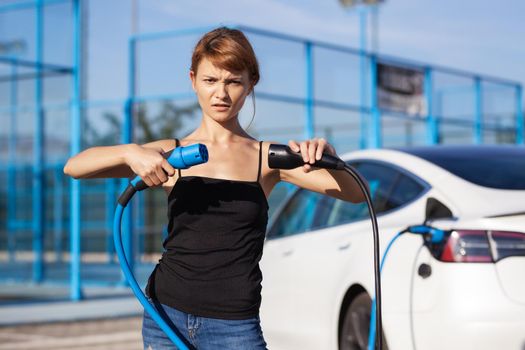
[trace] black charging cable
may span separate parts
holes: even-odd
[[[323,154],[320,160],[316,160],[314,167],[339,170],[343,170],[350,174],[359,186],[365,197],[372,223],[374,250],[374,267],[376,315],[376,331],[378,335],[376,338],[376,349],[382,350],[382,338],[381,297],[380,264],[380,256],[379,237],[377,219],[368,188],[364,179],[357,171],[340,159],[334,156]],[[304,161],[300,153],[293,152],[287,145],[271,144],[269,148],[268,159],[268,164],[271,169],[293,169],[305,165]]]

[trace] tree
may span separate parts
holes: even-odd
[[[185,106],[179,106],[169,100],[162,103],[158,111],[154,116],[150,116],[147,104],[136,104],[134,114],[134,141],[139,144],[145,143],[160,139],[180,137],[179,133],[183,128],[185,124],[185,119],[191,119],[196,116],[199,109],[199,105],[197,101]],[[145,245],[144,250],[148,252],[153,252],[158,251],[161,233],[158,228],[161,227],[165,219],[165,211],[158,210],[158,206],[161,202],[165,206],[165,194],[156,189],[144,192],[145,206]],[[84,147],[118,144],[121,138],[122,122],[122,118],[111,112],[104,112],[101,117],[107,124],[103,131],[95,127],[89,119],[85,118],[84,123],[83,143]]]

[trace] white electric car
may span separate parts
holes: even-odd
[[[467,350],[525,350],[525,146],[436,146],[389,150],[385,149],[357,151],[342,157],[367,179],[378,219],[382,252],[396,234],[410,225],[426,224],[449,231],[441,243],[431,244],[420,235],[406,233],[394,243],[386,259],[382,274],[382,293],[384,349],[397,350]],[[261,319],[266,340],[271,350],[337,350],[367,349],[371,299],[374,293],[373,254],[373,235],[366,203],[354,204],[300,189],[288,197],[277,210],[268,229],[261,266],[263,273]]]

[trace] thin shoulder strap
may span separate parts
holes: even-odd
[[[176,147],[179,147],[180,145],[179,141],[176,137],[175,139],[175,143]],[[177,169],[178,173],[178,177],[181,178],[181,172],[180,168]]]
[[[262,147],[263,141],[260,141],[259,144],[259,158],[258,171],[257,182],[259,182],[261,172],[262,154]]]

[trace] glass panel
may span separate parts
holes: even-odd
[[[86,55],[85,63],[89,70],[86,91],[87,99],[94,100],[126,98],[128,94],[127,84],[128,80],[128,41],[130,33],[130,25],[129,20],[115,20],[116,16],[122,19],[130,18],[123,14],[129,14],[129,2],[116,1],[111,3],[111,10],[108,10],[108,1],[98,0],[85,1],[88,15],[85,23],[88,29],[86,34],[89,39],[86,44],[89,55]]]
[[[355,54],[347,53],[330,49],[314,47],[314,61],[315,65],[314,72],[315,99],[338,103],[351,104],[356,106],[360,106],[360,57]]]
[[[483,128],[483,144],[516,144],[516,130],[513,128],[501,128],[491,129]]]
[[[334,146],[340,156],[349,151],[359,149],[360,121],[360,114],[354,111],[319,107],[316,107],[314,120],[315,126],[315,136],[324,138]]]
[[[434,71],[433,79],[434,93],[434,115],[439,118],[457,119],[464,120],[474,120],[475,112],[475,88],[474,79],[442,72],[438,71]]]
[[[487,82],[482,82],[482,100],[483,122],[490,126],[499,127],[515,127],[516,121],[516,116],[515,112],[516,106],[516,98],[515,87]]]
[[[425,119],[414,117],[406,117],[394,116],[383,113],[381,122],[383,142],[383,147],[398,147],[407,146],[424,145],[426,142],[426,123]]]
[[[201,111],[196,99],[173,100],[151,101],[135,105],[135,142],[140,143],[145,143],[160,139],[181,138],[193,131],[201,123]]]
[[[302,104],[289,103],[270,100],[256,96],[256,114],[248,133],[261,140],[269,140],[287,144],[290,139],[301,140],[304,138],[304,108]],[[245,105],[241,114],[241,125],[248,126],[253,112],[251,99],[246,101]]]
[[[454,123],[450,122],[440,121],[439,126],[439,144],[469,144],[473,143],[474,125],[471,123],[466,122],[462,123]]]
[[[46,163],[56,163],[54,162],[64,163],[69,156],[70,149],[70,115],[68,109],[62,110],[57,109],[47,110],[45,116],[45,145]]]
[[[82,148],[88,148],[94,146],[99,146],[121,144],[121,131],[123,119],[123,105],[106,105],[104,106],[93,106],[85,108],[84,113],[82,132]]]
[[[162,94],[187,93],[192,94],[193,92],[189,75],[191,64],[192,49],[198,40],[198,36],[192,35],[171,38],[167,38],[155,40],[139,41],[137,44],[137,59],[136,63],[137,71],[137,96],[148,96]]]
[[[43,96],[43,104],[64,104],[66,109],[68,108],[68,104],[70,99],[71,85],[71,79],[69,75],[63,75],[59,76],[55,75],[56,76],[48,76],[43,79],[43,84],[42,84],[44,93]]]
[[[36,11],[30,7],[28,8],[0,12],[0,40],[3,44],[3,50],[0,51],[0,55],[13,56],[24,59],[34,60],[35,56],[35,42],[34,37],[36,21]]]
[[[275,38],[265,37],[247,32],[247,36],[251,42],[260,64],[260,71],[261,79],[259,83],[256,87],[256,93],[259,91],[274,94],[278,94],[295,97],[304,98],[305,94],[305,66],[304,45],[301,43],[296,43]]]
[[[5,171],[6,169],[7,162],[9,158],[9,138],[15,135],[10,135],[11,122],[11,118],[10,114],[0,110],[0,119],[3,123],[5,127],[1,128],[0,129],[0,172]]]

